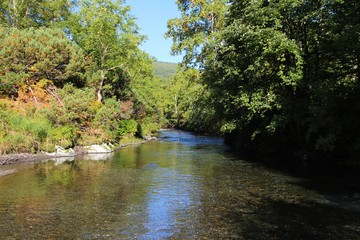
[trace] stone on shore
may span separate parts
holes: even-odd
[[[114,146],[111,144],[104,144],[106,143],[99,145],[84,146],[83,149],[84,153],[90,154],[94,153],[110,153],[114,151]]]

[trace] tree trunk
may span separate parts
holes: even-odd
[[[57,96],[55,88],[53,89],[52,89],[49,87],[45,89],[46,91],[47,92],[53,97],[57,100],[62,107],[62,108],[66,108],[65,107],[60,98]]]
[[[174,111],[176,115],[178,113],[177,106],[177,97],[175,94],[174,99]]]
[[[358,53],[357,56],[357,62],[358,60],[357,67],[357,81],[360,81],[360,53]]]
[[[101,89],[97,89],[97,93],[96,91],[97,96],[97,100],[98,102],[102,102],[102,98]]]
[[[36,109],[37,108],[39,107],[39,104],[35,95],[31,87],[29,85],[28,88],[29,90],[33,96],[34,101]]]
[[[179,120],[178,107],[178,99],[176,94],[174,97],[174,112],[176,116],[176,121],[177,123],[175,124],[179,124]]]
[[[10,18],[11,26],[16,28],[18,24],[17,23],[17,4],[16,0],[11,0],[11,5],[12,10],[13,12],[11,17],[10,15],[11,20]]]
[[[102,89],[104,82],[105,78],[105,74],[103,70],[102,69],[100,76],[100,82],[98,87],[96,91],[97,97],[97,101],[101,103],[103,99],[102,94]]]

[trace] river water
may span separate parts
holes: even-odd
[[[307,239],[360,239],[360,194],[333,181],[319,183],[286,174],[278,170],[273,170],[258,164],[241,160],[226,147],[220,138],[203,137],[180,131],[160,131],[160,140],[136,146],[130,146],[108,155],[89,155],[76,158],[60,159],[41,162],[0,167],[0,171],[6,171],[11,174],[0,177],[0,239]]]

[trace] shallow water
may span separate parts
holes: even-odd
[[[88,155],[74,160],[70,158],[4,167],[0,167],[1,171],[10,171],[8,175],[0,177],[0,239],[360,239],[360,195],[332,182],[318,184],[252,163],[241,160],[222,144],[222,139],[198,136],[184,131],[161,131],[161,140],[122,149],[114,154],[102,155]]]

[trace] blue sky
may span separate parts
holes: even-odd
[[[172,39],[165,39],[164,35],[167,30],[167,21],[172,18],[180,17],[180,13],[177,8],[176,0],[127,0],[126,3],[132,7],[131,14],[137,18],[137,24],[141,29],[141,34],[146,35],[148,39],[140,48],[155,58],[160,61],[169,62],[180,62],[183,58],[180,56],[171,56],[170,52],[172,43]]]

